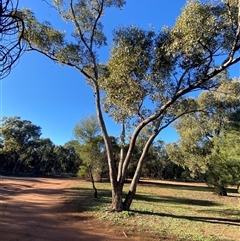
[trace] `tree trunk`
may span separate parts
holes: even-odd
[[[160,179],[158,180],[163,179],[163,167],[161,166],[162,167],[158,167],[157,172],[157,178]]]
[[[19,165],[18,161],[16,161],[13,169],[12,174],[14,175],[18,173]]]
[[[112,188],[112,202],[111,211],[115,211],[120,212],[124,209],[123,208],[122,193],[123,185],[122,186],[119,182],[117,186],[118,187]]]
[[[89,167],[89,172],[91,179],[92,185],[94,192],[94,198],[98,198],[98,194],[97,189],[95,185],[95,183],[92,172],[92,168],[90,167]]]
[[[19,156],[15,151],[14,154],[14,166],[12,170],[12,174],[14,175],[17,174],[19,167]]]
[[[115,159],[113,153],[111,142],[108,134],[106,126],[104,121],[102,112],[101,107],[100,93],[98,85],[96,81],[94,86],[95,96],[95,103],[97,116],[101,130],[103,137],[106,149],[109,169],[109,175],[112,191],[112,203],[111,207],[112,211],[122,211],[123,207],[122,198],[122,193],[123,185],[122,183],[117,181],[117,171]],[[96,79],[98,79],[97,77],[96,75]]]
[[[143,153],[140,158],[135,172],[134,175],[133,179],[132,179],[130,187],[127,195],[123,203],[123,209],[125,210],[129,210],[132,203],[134,197],[136,193],[137,185],[139,181],[144,158],[145,156],[145,154],[143,158]]]
[[[224,186],[216,185],[215,187],[214,185],[215,193],[221,196],[227,196],[227,191],[225,187]]]
[[[124,201],[123,205],[123,209],[125,210],[129,210],[132,203],[134,197],[136,193],[137,185],[139,181],[144,160],[147,153],[155,137],[157,136],[158,132],[156,132],[150,136],[147,142],[144,147],[143,151],[140,158],[136,169],[130,186],[129,191]]]
[[[135,196],[136,192],[136,188],[134,191],[134,188],[130,188],[130,190],[129,190],[127,195],[123,203],[123,210],[129,211],[133,200]]]
[[[121,139],[121,143],[120,158],[118,168],[118,174],[117,181],[121,181],[120,180],[123,174],[123,163],[126,155],[125,148],[125,124],[123,120],[122,122],[122,128]]]

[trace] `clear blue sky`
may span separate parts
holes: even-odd
[[[35,52],[30,52],[22,55],[18,65],[14,68],[9,76],[1,81],[1,118],[4,116],[19,116],[23,119],[32,121],[33,123],[42,127],[42,137],[48,137],[56,144],[62,145],[73,138],[72,131],[76,123],[85,115],[95,113],[93,94],[90,88],[86,85],[82,76],[75,70],[69,67],[64,67],[55,63]],[[173,26],[175,21],[186,1],[187,0],[127,0],[127,3],[122,11],[113,9],[109,9],[104,17],[104,29],[110,44],[112,31],[116,26],[133,24],[147,29],[152,25],[157,31],[164,25]],[[58,15],[44,1],[38,0],[20,0],[20,7],[31,8],[39,19],[53,22],[53,25],[62,30],[69,29],[69,24],[67,25],[59,20]],[[168,128],[158,136],[167,142],[175,141],[178,137],[172,128]],[[106,122],[110,134],[117,136],[120,134],[120,129],[113,121],[106,116]],[[240,65],[232,67],[231,75],[238,78],[240,74]],[[105,62],[109,53],[109,46],[101,51],[101,59]]]

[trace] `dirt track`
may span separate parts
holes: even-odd
[[[95,241],[138,240],[125,237],[122,231],[114,229],[83,213],[76,213],[69,207],[63,201],[69,191],[68,187],[77,186],[78,180],[41,178],[10,178],[0,177],[0,241],[80,241]]]

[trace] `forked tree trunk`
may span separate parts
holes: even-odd
[[[130,210],[130,207],[132,203],[134,197],[136,193],[137,186],[140,179],[142,167],[147,153],[153,141],[158,134],[158,132],[156,132],[150,136],[147,142],[144,147],[143,151],[139,160],[138,163],[137,167],[135,171],[134,176],[131,183],[128,194],[127,195],[124,202],[123,203],[123,210]]]

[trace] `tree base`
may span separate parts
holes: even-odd
[[[215,188],[215,193],[220,196],[227,196],[227,191],[225,187],[221,186],[217,186],[213,187]]]

